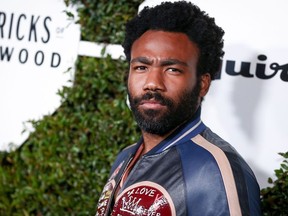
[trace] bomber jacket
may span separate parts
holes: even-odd
[[[230,144],[226,142],[204,125],[200,118],[200,110],[198,110],[193,119],[182,126],[175,131],[168,137],[151,150],[138,158],[134,164],[133,158],[137,156],[137,152],[141,147],[143,142],[142,138],[137,143],[126,148],[119,153],[112,167],[109,179],[103,190],[102,194],[99,200],[96,215],[113,215],[117,216],[126,215],[137,215],[166,216],[175,215],[180,216],[184,215],[195,216],[224,216],[228,215],[235,216],[241,215],[246,216],[250,215],[255,216],[261,215],[260,210],[260,190],[256,179],[251,169],[244,160]]]

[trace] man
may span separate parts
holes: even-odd
[[[123,45],[125,54],[130,64],[127,85],[129,100],[132,112],[142,132],[142,137],[137,144],[128,147],[119,154],[112,168],[110,177],[103,191],[98,204],[97,215],[152,215],[156,216],[183,215],[195,215],[199,216],[212,215],[260,215],[259,194],[259,187],[253,173],[249,167],[232,146],[211,131],[201,120],[201,102],[208,91],[211,81],[220,67],[223,50],[223,30],[214,24],[214,19],[209,17],[195,5],[185,2],[167,2],[152,8],[145,8],[126,25],[126,37]]]

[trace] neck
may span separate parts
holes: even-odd
[[[176,130],[181,126],[183,125],[192,119],[195,118],[195,115],[200,115],[200,111],[199,106],[197,110],[192,117],[186,120],[181,124],[179,125],[169,132],[163,135],[158,135],[149,133],[143,130],[142,129],[142,134],[144,147],[142,153],[142,155],[148,152],[156,146],[162,141],[165,139]]]
[[[143,140],[144,148],[142,152],[142,154],[144,154],[148,152],[156,146],[162,141],[165,139],[179,127],[176,127],[176,128],[169,132],[164,135],[159,135],[148,133],[144,131],[142,131]]]
[[[153,148],[168,136],[165,135],[163,136],[147,133],[148,132],[142,132],[144,148],[142,152],[142,154],[144,154],[151,150]]]

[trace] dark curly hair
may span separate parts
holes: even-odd
[[[199,59],[197,67],[197,72],[198,76],[204,73],[210,73],[212,79],[214,79],[221,66],[222,58],[224,54],[223,47],[223,39],[224,31],[215,24],[214,18],[209,17],[206,12],[202,11],[195,5],[190,2],[181,1],[177,2],[165,2],[152,8],[146,6],[142,11],[126,24],[126,35],[123,44],[124,52],[129,63],[131,59],[131,48],[135,40],[136,40],[144,33],[148,30],[158,30],[172,32],[178,32],[185,33],[189,38],[193,42],[197,45],[200,51],[199,55]]]

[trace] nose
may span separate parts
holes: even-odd
[[[164,74],[160,71],[162,70],[157,69],[153,69],[148,72],[146,78],[143,88],[143,90],[149,91],[161,91],[165,90],[164,79]]]

